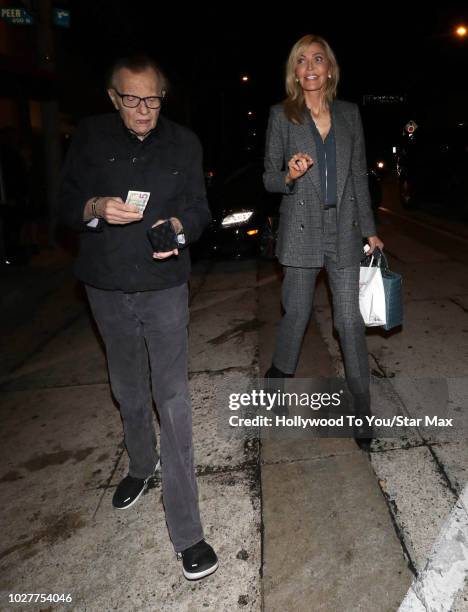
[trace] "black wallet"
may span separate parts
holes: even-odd
[[[155,227],[150,228],[147,232],[147,235],[153,248],[153,252],[159,253],[160,252],[168,252],[180,247],[177,239],[177,235],[173,227],[171,222],[168,220]]]

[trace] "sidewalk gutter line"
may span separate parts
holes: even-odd
[[[308,457],[296,459],[275,461],[262,461],[262,465],[268,466],[281,465],[289,465],[308,462],[317,461],[338,457],[344,457],[356,454],[361,452],[357,447],[356,449],[348,452],[331,454],[312,457]],[[337,439],[354,439],[352,438],[342,437]],[[308,439],[301,439],[303,440],[297,440],[300,442],[304,442]]]
[[[98,503],[94,513],[93,512],[92,520],[95,520],[96,515],[99,510],[102,503],[103,499],[106,494],[110,484],[119,464],[125,450],[125,447],[123,446],[118,457],[116,461],[113,469],[104,487]]]
[[[224,368],[216,370],[207,370],[209,369],[201,370],[193,370],[189,371],[189,378],[195,375],[223,375],[229,372],[238,372],[244,374],[250,374],[254,365],[253,363],[249,366],[231,366]]]
[[[260,434],[259,439],[258,450],[258,455],[257,459],[258,463],[257,467],[259,476],[258,476],[260,499],[260,567],[259,571],[260,581],[260,591],[261,597],[260,601],[261,605],[261,611],[265,612],[265,608],[264,577],[264,541],[265,537],[264,520],[263,495],[262,478],[262,467],[264,464],[262,461],[262,439]]]
[[[440,474],[444,480],[447,487],[453,494],[455,499],[458,499],[459,494],[455,487],[451,481],[446,471],[444,466],[433,450],[433,446],[428,444],[426,440],[424,440],[424,444],[428,449],[437,468]]]
[[[453,303],[463,310],[466,313],[468,313],[468,308],[467,308],[456,299],[456,298],[451,297],[447,300]]]
[[[388,377],[384,367],[382,366],[376,356],[370,351],[367,353],[372,357],[382,376],[382,378],[384,378],[388,379],[390,377]]]
[[[407,565],[414,577],[417,577],[417,569],[414,563],[410,552],[406,544],[403,531],[401,530],[397,520],[398,509],[395,501],[391,499],[386,491],[382,487],[380,484],[380,480],[377,476],[377,483],[388,509],[395,533],[400,543],[404,557],[405,557]]]

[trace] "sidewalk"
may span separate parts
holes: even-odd
[[[112,493],[127,469],[120,418],[109,392],[104,355],[89,318],[86,305],[69,274],[68,261],[25,274],[19,287],[12,279],[2,322],[9,341],[2,344],[3,371],[0,379],[2,468],[0,478],[3,498],[0,599],[0,610],[157,611],[230,611],[396,612],[413,579],[413,572],[422,570],[438,534],[464,484],[468,462],[466,447],[457,442],[434,446],[421,441],[411,445],[378,444],[369,458],[349,439],[322,439],[311,442],[241,439],[225,431],[226,406],[221,402],[228,392],[246,387],[268,368],[279,310],[279,279],[273,265],[244,261],[196,264],[191,285],[190,371],[194,416],[194,439],[201,508],[207,539],[215,545],[220,558],[220,570],[203,582],[186,582],[172,550],[164,520],[159,477],[132,511],[118,513],[111,508]],[[468,305],[468,276],[462,263],[451,262],[451,273],[445,272],[449,258],[404,236],[392,224],[384,223],[382,232],[392,254],[391,266],[405,276],[407,322],[402,332],[385,339],[371,332],[368,338],[374,375],[390,380],[392,375],[410,370],[415,375],[466,376],[466,356],[458,339],[466,324],[466,312],[456,303]],[[322,281],[316,294],[316,314],[305,340],[298,376],[335,376],[340,373],[340,356],[332,331],[328,294]],[[71,593],[73,604],[8,604],[8,593]],[[460,593],[451,611],[466,612],[466,594]],[[420,263],[430,264],[431,274],[419,275]],[[440,352],[434,355],[430,341],[440,343]]]
[[[297,612],[342,611],[395,612],[410,585],[412,577],[407,565],[384,499],[366,453],[362,452],[351,438],[320,438],[311,440],[305,439],[262,440],[262,479],[264,538],[264,593],[265,611],[272,612],[291,610]],[[303,346],[296,376],[300,378],[323,377],[338,377],[316,322],[312,319]],[[261,289],[259,309],[265,319],[260,334],[261,371],[266,371],[272,354],[276,323],[279,317],[279,300],[280,284],[278,280]],[[323,305],[329,313],[328,296],[322,275],[316,293],[315,304]]]
[[[194,437],[201,510],[207,539],[215,545],[222,562],[216,575],[205,581],[193,584],[184,579],[170,543],[164,519],[159,478],[132,511],[119,513],[110,506],[114,487],[127,471],[127,460],[123,449],[120,417],[110,395],[103,352],[92,328],[84,303],[75,299],[76,315],[68,324],[64,317],[48,341],[25,360],[21,360],[22,347],[12,346],[14,361],[22,364],[4,378],[1,393],[2,426],[0,436],[2,467],[0,478],[4,506],[0,560],[2,610],[153,610],[260,610],[261,524],[258,472],[258,444],[221,435],[219,428],[219,390],[235,385],[230,378],[249,380],[256,367],[256,264],[251,262],[228,262],[205,275],[204,264],[195,272],[192,284],[192,302],[190,382],[192,389],[194,417]],[[71,593],[72,605],[8,605],[9,593]],[[44,308],[50,313],[56,306],[60,289]],[[61,294],[62,313],[68,311],[67,298]]]

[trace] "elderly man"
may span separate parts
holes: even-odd
[[[76,275],[85,285],[91,309],[105,345],[111,388],[120,408],[129,460],[129,474],[119,483],[113,498],[114,508],[123,509],[133,505],[145,490],[148,480],[161,465],[163,499],[169,533],[186,578],[199,579],[217,570],[217,557],[211,546],[205,542],[200,518],[193,456],[191,404],[188,385],[187,347],[189,254],[183,247],[197,239],[210,220],[203,175],[201,145],[191,131],[161,116],[160,111],[167,87],[166,79],[157,65],[148,57],[131,57],[117,61],[110,73],[107,92],[117,112],[88,118],[78,127],[66,159],[60,195],[60,208],[63,221],[80,233],[80,250],[75,266]],[[168,220],[172,247],[155,253],[147,234],[148,230]],[[153,424],[152,397],[156,405],[160,422],[160,461]]]

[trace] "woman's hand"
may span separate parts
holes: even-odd
[[[384,246],[384,244],[381,239],[377,236],[371,236],[367,238],[367,239],[370,249],[367,253],[367,255],[372,254],[376,248],[383,250]]]
[[[314,162],[311,157],[307,154],[299,152],[290,159],[288,163],[288,174],[286,177],[286,182],[290,182],[295,180],[299,178],[304,175]]]

